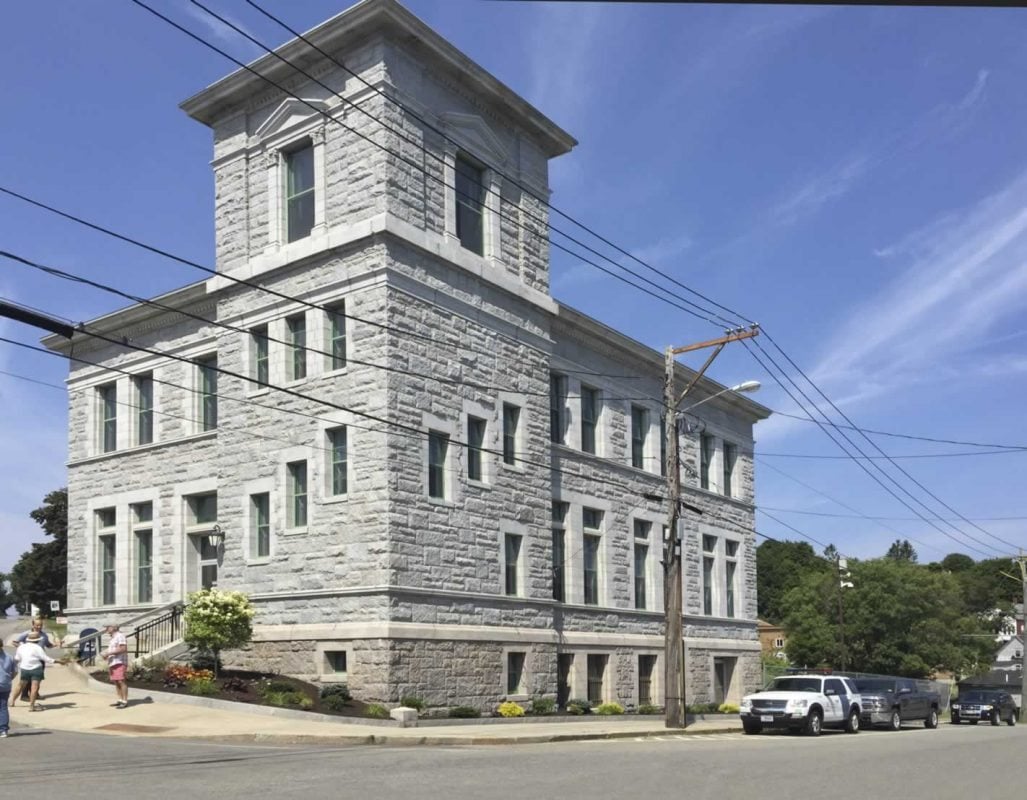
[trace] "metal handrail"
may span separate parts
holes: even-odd
[[[120,623],[119,628],[129,626],[136,622],[153,618],[155,614],[161,614],[154,621],[168,616],[174,609],[178,609],[180,614],[183,607],[182,600],[176,600],[159,607],[145,612]],[[83,644],[95,639],[97,654],[101,649],[101,640],[106,630],[100,629],[96,633],[69,641],[65,640],[60,643],[64,648],[77,647],[81,651]],[[135,635],[137,628],[125,637]]]
[[[168,646],[181,638],[182,622],[184,608],[181,604],[177,604],[167,613],[135,628],[126,638],[135,638],[135,644],[134,657],[138,658],[142,654],[152,652]]]

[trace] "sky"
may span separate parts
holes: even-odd
[[[1027,447],[1023,401],[1027,385],[1027,102],[1022,80],[1027,68],[1027,11],[1021,9],[875,8],[409,0],[409,9],[579,140],[578,147],[551,163],[552,204],[668,276],[760,324],[789,357],[860,427],[919,436]],[[5,7],[0,85],[0,184],[202,263],[213,265],[213,187],[210,131],[178,110],[179,103],[235,68],[127,0],[38,0]],[[778,539],[810,538],[854,557],[881,556],[895,538],[910,538],[924,563],[954,552],[990,558],[1027,545],[1027,500],[1019,489],[1027,454],[874,436],[889,456],[930,456],[895,460],[910,475],[882,481],[925,517],[962,515],[971,521],[925,523],[848,458],[802,458],[843,454],[816,425],[779,415],[757,426],[757,531]],[[45,538],[27,514],[66,479],[66,363],[0,342],[0,570],[8,569],[31,542]],[[199,280],[203,274],[96,234],[0,194],[0,248],[148,296]],[[715,328],[564,253],[553,252],[553,296],[657,349],[718,336]],[[109,294],[73,287],[0,258],[0,296],[78,322],[123,305]],[[761,379],[757,401],[777,411],[803,415],[744,346],[727,347],[709,374],[726,385]],[[185,0],[151,0],[158,9],[246,61],[262,53]],[[304,31],[346,7],[347,2],[265,0],[267,9]],[[290,37],[240,0],[209,0],[209,5],[273,46]],[[40,335],[23,325],[0,319],[0,336],[35,344]],[[613,258],[658,282],[662,298],[682,289],[616,253]],[[572,233],[572,223],[554,217],[554,226]],[[765,336],[761,345],[785,363]]]

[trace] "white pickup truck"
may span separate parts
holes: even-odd
[[[818,736],[824,727],[838,727],[849,733],[857,733],[860,729],[861,697],[853,681],[848,678],[826,675],[790,675],[774,679],[764,690],[744,697],[740,706],[740,715],[745,733],[756,734],[767,728],[785,728],[802,731],[811,736]]]

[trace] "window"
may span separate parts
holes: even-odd
[[[565,603],[565,522],[569,504],[559,501],[552,501],[552,562],[553,584],[553,599]]]
[[[307,524],[308,513],[307,500],[307,461],[298,461],[287,464],[288,528],[304,528]]]
[[[153,512],[152,503],[143,503],[132,506],[133,529],[135,552],[136,577],[135,594],[137,603],[151,603],[153,598],[152,579],[153,545],[152,516]]]
[[[135,437],[137,446],[153,443],[153,381],[152,372],[133,377],[136,400],[136,424]]]
[[[100,535],[98,537],[100,584],[100,605],[113,605],[116,601],[116,535],[113,529],[116,527],[116,511],[113,507],[96,510],[96,526]]]
[[[604,696],[604,681],[607,662],[607,655],[599,655],[589,654],[587,657],[587,698],[591,704],[599,704],[603,702]]]
[[[115,383],[110,383],[103,386],[98,387],[97,391],[100,405],[100,429],[101,451],[105,453],[115,451],[117,447],[117,389]]]
[[[263,387],[268,385],[270,373],[269,348],[269,339],[268,326],[265,324],[251,329],[251,342],[253,359],[252,368],[252,373],[258,386]]]
[[[726,616],[733,619],[736,615],[736,588],[737,558],[739,543],[736,541],[725,540],[725,554],[727,559],[725,563],[725,586]]]
[[[774,640],[774,646],[777,650],[784,647],[784,638],[779,637]]]
[[[646,594],[647,590],[646,581],[648,549],[648,545],[636,542],[634,546],[634,583],[635,605],[636,609],[646,609]]]
[[[216,523],[218,514],[217,493],[209,493],[211,494],[195,495],[187,497],[188,519],[188,525],[193,526]]]
[[[594,605],[599,605],[599,559],[601,536],[596,533],[589,533],[590,530],[598,531],[602,524],[602,511],[589,508],[583,508],[583,526],[585,530],[583,537],[583,561],[584,595],[583,600],[585,604]]]
[[[483,480],[483,468],[482,449],[485,437],[486,420],[471,416],[467,417],[467,476],[469,480],[479,481]]]
[[[567,384],[567,377],[551,372],[550,379],[550,416],[551,438],[552,442],[561,444],[565,443]]]
[[[271,541],[270,520],[270,493],[251,494],[251,509],[252,531],[250,552],[253,558],[270,558]]]
[[[647,594],[648,556],[649,549],[648,541],[652,525],[650,521],[635,519],[633,525],[635,542],[634,547],[634,597],[636,609],[647,609]]]
[[[428,473],[428,493],[430,497],[442,499],[446,497],[445,471],[449,440],[449,435],[435,431],[429,431]]]
[[[210,356],[196,361],[199,371],[200,397],[200,414],[201,430],[205,432],[215,430],[218,425],[217,384],[217,356]]]
[[[506,690],[507,694],[524,694],[523,680],[524,676],[524,666],[526,657],[526,653],[522,652],[509,652],[507,655],[507,685]]]
[[[314,224],[314,209],[315,201],[313,145],[309,144],[285,154],[286,180],[286,197],[287,241],[291,242],[309,236]]]
[[[483,254],[484,233],[483,216],[484,180],[484,170],[458,154],[455,164],[456,233],[463,247],[479,255]]]
[[[700,487],[706,490],[710,490],[710,469],[712,461],[715,444],[714,437],[705,434],[700,436]]]
[[[522,540],[520,535],[507,533],[504,537],[505,543],[505,595],[519,595],[519,563]]]
[[[340,427],[328,431],[329,448],[331,458],[330,481],[330,494],[334,496],[345,495],[348,490],[348,444],[346,427]]]
[[[327,668],[327,672],[332,673],[338,676],[344,676],[347,672],[347,651],[325,651],[324,654]]]
[[[723,494],[728,497],[734,497],[733,484],[733,475],[735,466],[737,459],[737,447],[736,445],[725,442],[723,446]]]
[[[649,424],[647,410],[641,407],[632,405],[631,410],[631,465],[636,468],[644,468],[645,449]]]
[[[290,356],[288,364],[288,380],[300,380],[306,377],[307,373],[306,354],[306,327],[305,314],[302,313],[286,318],[288,341],[290,348]]]
[[[581,448],[583,452],[596,454],[596,433],[599,411],[599,391],[593,388],[581,386]]]
[[[514,464],[516,460],[518,427],[519,423],[520,407],[507,403],[503,403],[503,460],[505,464]]]
[[[656,661],[656,655],[640,655],[638,661],[638,699],[639,705],[652,704],[653,698],[652,687]]]
[[[713,615],[713,597],[715,557],[717,538],[709,535],[703,535],[702,544],[704,553],[703,560],[703,614],[708,615]]]
[[[329,354],[327,366],[329,370],[337,370],[345,368],[347,361],[347,343],[346,326],[345,303],[338,303],[327,312],[326,349]]]

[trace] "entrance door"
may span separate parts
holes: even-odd
[[[218,568],[218,548],[210,536],[200,535],[194,538],[198,555],[199,575],[199,586],[204,589],[209,589],[217,586]]]
[[[714,658],[714,700],[718,705],[728,702],[731,684],[732,675],[735,662],[735,658]]]
[[[557,704],[560,709],[564,709],[570,696],[570,677],[573,664],[573,654],[558,654],[558,673]]]

